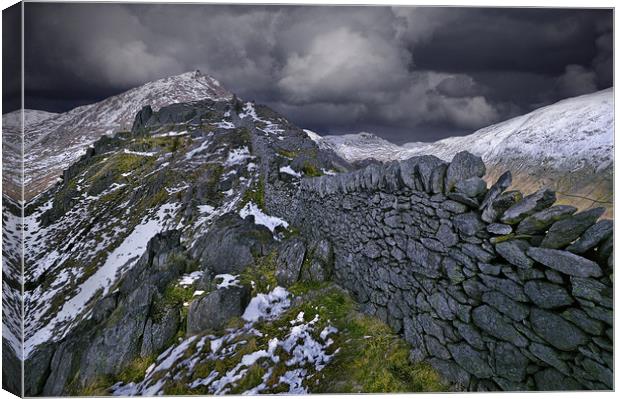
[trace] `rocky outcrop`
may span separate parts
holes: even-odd
[[[238,286],[231,286],[213,291],[204,297],[191,302],[188,313],[187,330],[188,334],[193,334],[207,330],[215,330],[223,328],[228,321],[234,317],[238,317],[242,315],[250,300],[250,293],[248,287]]]
[[[612,272],[611,221],[596,221],[603,214],[600,208],[575,214],[575,207],[553,206],[555,194],[545,188],[525,197],[518,191],[504,191],[510,186],[510,174],[505,174],[488,190],[480,181],[485,169],[479,158],[463,151],[448,165],[434,157],[417,157],[380,166],[373,165],[351,173],[302,180],[297,205],[288,215],[309,241],[327,240],[332,244],[334,280],[352,292],[365,311],[378,316],[403,335],[412,346],[411,359],[427,360],[450,381],[468,390],[540,390],[613,389]],[[291,256],[288,269],[296,273],[299,268],[299,256]]]
[[[140,356],[148,356],[160,352],[176,334],[180,326],[180,308],[170,307],[158,310],[157,302],[161,299],[166,287],[183,272],[183,263],[174,259],[183,251],[179,241],[180,235],[176,230],[157,234],[150,240],[143,256],[118,284],[117,288],[93,305],[90,317],[83,319],[70,334],[60,341],[39,346],[27,359],[25,365],[25,395],[30,396],[40,395],[51,396],[68,395],[101,377],[118,373],[130,362]]]

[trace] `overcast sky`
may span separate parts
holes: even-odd
[[[197,69],[212,75],[241,97],[270,105],[300,126],[331,134],[370,131],[398,143],[435,140],[452,135],[461,135],[567,97],[591,92],[612,86],[612,11],[606,10],[344,7],[84,4],[46,4],[26,3],[25,32],[25,107],[59,112],[96,101],[157,78]]]

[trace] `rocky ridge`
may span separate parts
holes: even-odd
[[[62,171],[78,160],[90,145],[102,136],[130,129],[136,114],[142,106],[149,104],[155,110],[174,103],[188,102],[209,99],[217,101],[226,101],[232,99],[232,94],[228,91],[215,79],[198,71],[194,71],[153,81],[96,103],[78,107],[67,112],[55,114],[32,110],[24,110],[26,116],[23,127],[24,147],[24,173],[23,180],[26,187],[25,197],[27,201],[49,188],[56,182]],[[9,126],[9,136],[2,138],[5,145],[3,168],[4,183],[8,191],[17,193],[12,197],[17,200],[21,198],[21,190],[17,190],[13,186],[19,187],[21,179],[21,126],[15,124],[14,119],[22,112],[17,111],[3,116],[3,125]]]

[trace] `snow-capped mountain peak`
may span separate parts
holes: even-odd
[[[27,110],[25,114],[24,134],[25,142],[25,161],[24,182],[26,186],[26,200],[50,187],[62,173],[64,169],[74,162],[85,152],[86,148],[103,135],[130,129],[136,114],[144,105],[149,105],[156,111],[165,106],[175,103],[183,103],[209,99],[215,101],[229,101],[234,95],[214,78],[197,70],[156,80],[93,104],[78,107],[64,113],[54,114],[43,111]],[[3,116],[3,123],[17,133],[5,141],[12,152],[5,157],[4,175],[11,178],[4,183],[14,183],[18,187],[21,179],[20,164],[21,141],[20,112],[16,111]]]

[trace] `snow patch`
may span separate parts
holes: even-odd
[[[219,274],[214,277],[214,279],[222,279],[222,281],[221,282],[217,284],[216,288],[219,289],[231,287],[240,287],[238,278],[240,277],[238,275],[224,274]]]
[[[285,165],[287,166],[280,167],[279,170],[280,172],[288,174],[294,176],[298,178],[301,178],[301,173],[297,172],[290,167],[290,165]]]
[[[248,202],[239,212],[240,216],[245,219],[246,217],[250,215],[254,216],[254,223],[258,225],[263,225],[267,227],[272,233],[275,232],[275,228],[279,226],[283,226],[284,228],[288,228],[289,224],[285,221],[283,219],[265,214],[257,205],[252,202]]]
[[[242,319],[253,322],[263,319],[270,320],[276,318],[290,306],[291,302],[289,296],[289,292],[284,288],[279,286],[267,294],[259,294],[251,300],[243,314]]]

